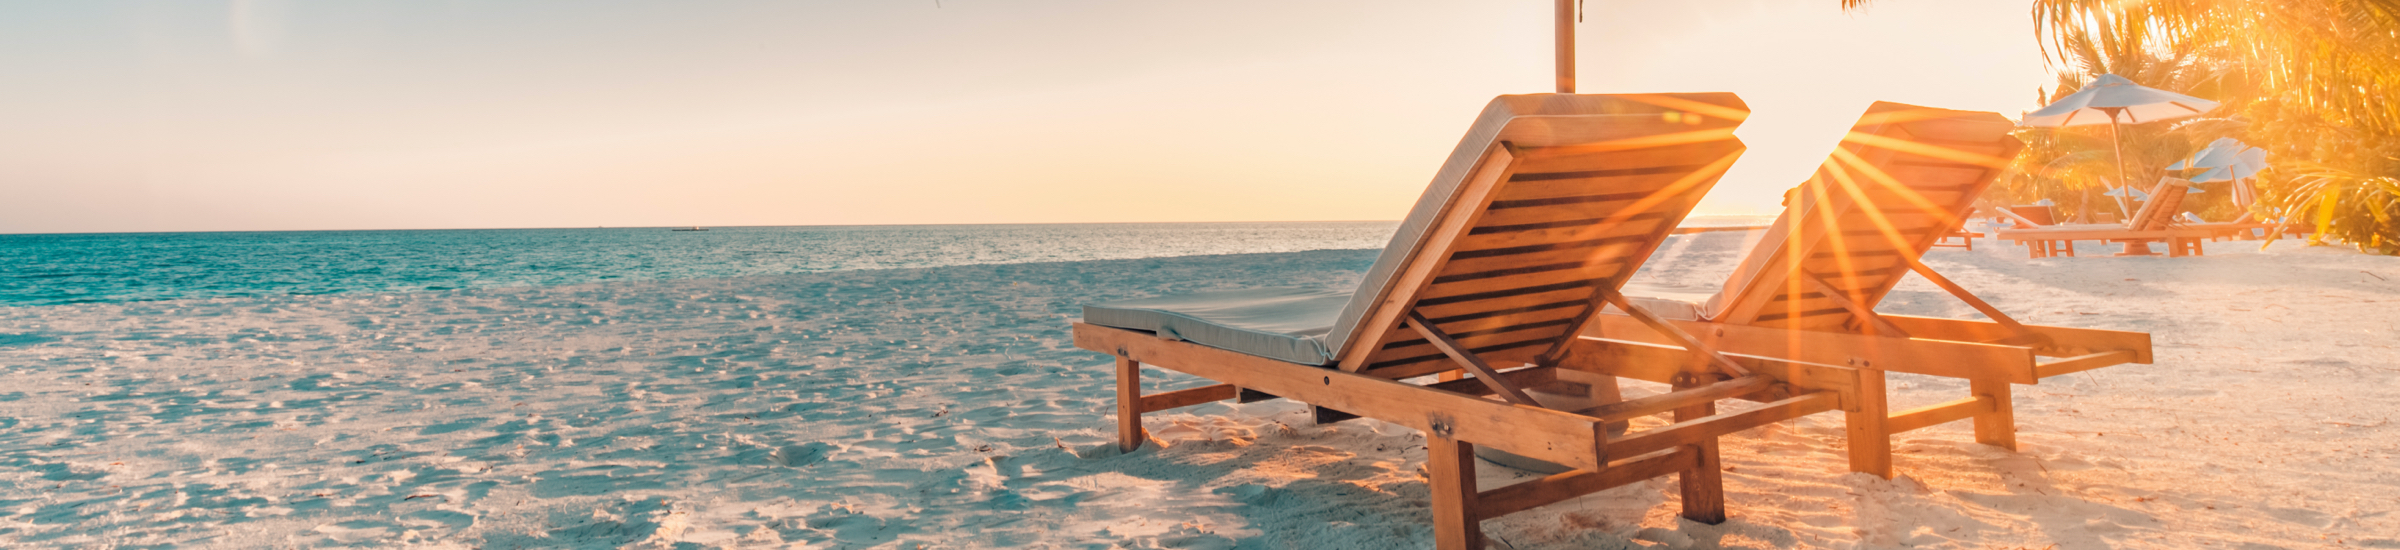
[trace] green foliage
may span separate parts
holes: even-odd
[[[2022,128],[2015,135],[2027,145],[1994,190],[2000,199],[2016,205],[2047,199],[2057,204],[2060,211],[2084,222],[2138,208],[2138,203],[2121,205],[2113,198],[2100,195],[2121,179],[2146,192],[2165,174],[2164,167],[2183,159],[2207,143],[2221,137],[2239,137],[2246,124],[2238,119],[2202,118],[2117,126],[2098,125],[2063,128]],[[2060,72],[2054,89],[2035,98],[2038,104],[2048,104],[2073,93],[2102,74],[2117,74],[2144,85],[2207,97],[2223,95],[2229,83],[2239,83],[2222,65],[2188,53],[2179,43],[2160,46],[2149,43],[2156,36],[2130,24],[2131,38],[2118,39],[2109,34],[2070,39],[2064,48],[2069,70]],[[2239,215],[2225,183],[2204,186],[2208,191],[2188,198],[2184,208],[2210,219],[2229,219]],[[2123,164],[2119,165],[2117,151],[2121,141]]]
[[[2400,103],[2383,96],[2400,88],[2400,0],[2033,0],[2038,38],[2079,80],[2104,69],[2149,85],[2222,101],[2221,120],[2181,123],[2155,137],[2127,134],[2129,166],[2162,166],[2149,147],[2171,148],[2176,132],[2194,147],[2222,134],[2268,150],[2275,168],[2261,174],[2262,218],[2284,217],[2306,223],[2322,219],[2324,230],[2312,242],[2338,239],[2371,253],[2400,255],[2400,225],[2393,222],[2400,206]],[[2209,193],[2204,216],[2221,220],[2223,194]],[[2039,162],[2085,162],[2061,151]],[[2064,170],[2059,177],[2068,179],[2086,171]],[[2062,138],[2060,148],[2081,146]]]
[[[2400,0],[2034,0],[2033,11],[2044,46],[2064,50],[2077,40],[2138,42],[2147,37],[2189,46],[2190,51],[2234,65],[2255,68],[2265,91],[2318,118],[2367,132],[2385,135],[2400,133],[2400,107],[2378,97],[2383,90],[2400,89]]]
[[[2295,215],[2294,219],[2315,225],[2318,232],[2310,237],[2311,245],[2324,245],[2329,236],[2355,245],[2362,252],[2400,256],[2400,240],[2390,237],[2400,233],[2400,177],[2364,175],[2314,163],[2302,163],[2286,171],[2292,173],[2292,185],[2281,202]]]

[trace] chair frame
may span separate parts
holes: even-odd
[[[1575,358],[1580,333],[1610,304],[1627,307],[1618,289],[1743,150],[1731,132],[1748,111],[1730,94],[1658,94],[1636,96],[1506,96],[1494,103],[1436,178],[1436,188],[1460,182],[1423,233],[1391,266],[1389,285],[1367,287],[1355,332],[1325,365],[1308,365],[1221,349],[1143,331],[1077,323],[1072,328],[1076,347],[1111,354],[1116,361],[1118,448],[1131,453],[1147,441],[1140,415],[1215,401],[1287,398],[1307,403],[1319,423],[1367,416],[1424,432],[1437,548],[1482,549],[1481,521],[1672,473],[1680,478],[1682,517],[1711,524],[1726,520],[1717,436],[1819,412],[1856,409],[1863,372],[1853,368],[1720,353],[1653,316],[1642,315],[1646,326],[1681,349],[1615,341],[1642,354]],[[1571,411],[1543,408],[1524,389],[1558,381],[1563,369],[1668,380],[1676,392]],[[1477,487],[1474,449],[1480,445],[1569,467],[1569,472],[1488,490]],[[1646,177],[1656,189],[1638,198],[1610,194],[1526,199],[1511,190],[1548,193],[1547,180]],[[1615,102],[1599,109],[1628,123],[1677,126],[1673,128],[1569,124],[1531,105],[1550,100]],[[1145,365],[1215,380],[1214,385],[1143,395],[1140,383]],[[1670,425],[1612,436],[1611,427],[1633,418],[1661,414],[1674,418]],[[1541,212],[1559,205],[1629,203],[1604,219],[1582,219],[1586,211]],[[1750,399],[1766,406],[1724,414],[1716,409],[1721,399]],[[1642,164],[1592,170],[1626,158],[1644,158],[1684,172],[1661,172]],[[1509,109],[1512,122],[1485,130],[1492,109]],[[1513,319],[1532,310],[1552,320]]]
[[[2020,324],[1912,258],[1912,268],[1994,320],[1978,321],[1869,313],[1899,334],[1858,334],[1802,330],[1702,321],[1666,321],[1712,348],[1732,354],[1777,358],[1811,365],[1840,365],[1857,371],[1857,407],[1844,408],[1851,471],[1892,478],[1891,435],[1957,421],[1973,420],[1977,443],[2017,450],[2011,384],[2034,385],[2043,379],[2127,363],[2152,363],[2149,333]],[[1680,346],[1656,335],[1633,316],[1607,314],[1580,339],[1570,356],[1583,360],[1622,361],[1656,351],[1627,347],[1626,341],[1649,346]],[[1893,413],[1888,405],[1886,378],[1891,372],[1959,378],[1970,382],[1969,396],[1953,401]],[[1652,373],[1619,376],[1656,382],[1671,382]]]
[[[1670,322],[1678,331],[1699,336],[1703,349],[1659,338],[1639,311],[1624,307],[1625,315],[1606,315],[1583,335],[1855,368],[1859,370],[1858,403],[1845,422],[1852,471],[1892,477],[1891,438],[1894,434],[1962,420],[1973,420],[1978,443],[2017,449],[2011,384],[2038,384],[2041,379],[2130,362],[2151,363],[2150,334],[2022,324],[1925,264],[1922,257],[1942,236],[1956,230],[2020,144],[2004,135],[1991,142],[1976,141],[2007,122],[1994,114],[1953,111],[1938,115],[1919,114],[1922,107],[1877,103],[1769,233],[1780,240],[1751,249],[1739,268],[1740,287],[1729,281],[1714,319]],[[1873,307],[1909,273],[1917,274],[1989,319],[1980,321],[1879,314]],[[1889,371],[1967,379],[1970,394],[1955,401],[1897,412],[1890,411],[1885,383]],[[1963,185],[1945,185],[1943,180],[1920,180],[1926,189],[1950,189],[1952,199],[1946,203],[1927,198],[1896,177],[1849,177],[1843,169],[1883,172],[1878,163],[1924,163],[1914,158],[1944,160]],[[1606,358],[1629,352],[1617,345],[1585,340],[1573,356]],[[1869,181],[1881,181],[1893,199],[1871,200]],[[1810,272],[1811,263],[1841,265],[1840,271]],[[1908,225],[1889,221],[1899,215],[1923,216]],[[1854,237],[1891,247],[1862,246]],[[1849,227],[1873,226],[1861,236]],[[1968,150],[1929,144],[1953,143]],[[1973,150],[1997,150],[1997,157]]]
[[[2215,224],[2187,225],[2172,222],[2173,205],[2161,206],[2161,199],[2153,199],[2134,215],[2134,222],[2115,227],[2036,227],[1998,230],[1996,234],[1998,238],[2027,246],[2031,258],[2054,257],[2058,255],[2074,256],[2071,243],[2076,240],[2093,240],[2124,245],[2124,250],[2114,256],[2153,256],[2159,255],[2149,249],[2150,242],[2167,245],[2169,258],[2204,255],[2203,243],[2229,236],[2236,231],[2245,231],[2252,226],[2241,224]],[[2170,186],[2187,187],[2191,184],[2182,179],[2166,178],[2153,188],[2152,197],[2165,197]]]
[[[1437,549],[1482,549],[1481,521],[1560,502],[1607,489],[1666,475],[1678,475],[1683,518],[1713,524],[1726,521],[1718,436],[1834,409],[1855,415],[1866,405],[1860,385],[1877,380],[1861,369],[1734,354],[1716,354],[1717,359],[1734,363],[1750,374],[1734,378],[1712,368],[1721,364],[1682,348],[1597,338],[1577,338],[1573,347],[1583,349],[1558,365],[1529,367],[1425,385],[1260,357],[1156,336],[1148,332],[1077,323],[1072,328],[1076,347],[1112,353],[1116,359],[1118,449],[1131,453],[1147,441],[1140,415],[1229,399],[1255,400],[1287,398],[1311,404],[1324,422],[1362,415],[1424,432]],[[1562,411],[1486,398],[1506,387],[1525,387],[1557,380],[1559,368],[1672,383],[1674,392],[1577,411]],[[1474,449],[1478,444],[1575,468],[1567,472],[1489,490],[1477,488]],[[1144,364],[1220,382],[1209,386],[1144,395],[1139,387]],[[1673,415],[1672,425],[1611,437],[1608,425],[1663,412]],[[1761,402],[1763,406],[1734,413],[1718,413],[1717,401],[1730,398]],[[1461,349],[1458,370],[1482,371],[1476,354]]]

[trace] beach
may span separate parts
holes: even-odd
[[[1317,427],[1295,402],[1213,403],[1144,418],[1157,444],[1123,455],[1115,449],[1110,358],[1071,347],[1067,332],[1082,303],[1220,288],[1355,285],[1375,250],[1318,251],[826,272],[682,280],[0,307],[0,547],[843,548],[1411,548],[1431,545],[1420,435],[1370,418]],[[2390,425],[2400,386],[2400,259],[2283,243],[2213,242],[2199,258],[2115,258],[2088,244],[2081,258],[2024,259],[2024,249],[1984,240],[1976,250],[1935,249],[1926,262],[2025,323],[2151,332],[2157,358],[2017,387],[2020,452],[1978,445],[1964,423],[1906,433],[1895,439],[1896,480],[1847,473],[1838,412],[1743,432],[1723,439],[1729,523],[1712,526],[1678,520],[1671,476],[1485,523],[1496,548],[2400,548],[2400,426]],[[1744,250],[1741,232],[1675,236],[1636,280],[1712,289]],[[1971,318],[1974,310],[1914,277],[1882,302],[1885,313]],[[1964,395],[1965,381],[1893,375],[1894,407],[1933,404]],[[1488,489],[1533,475],[1484,462],[1480,483]],[[1143,381],[1167,390],[1207,383],[1153,369]]]

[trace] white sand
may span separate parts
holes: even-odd
[[[1119,456],[1111,449],[1111,379],[1106,357],[1070,348],[1064,327],[1081,302],[1255,284],[1343,284],[1355,280],[1371,252],[1341,251],[841,273],[385,295],[346,295],[0,309],[0,547],[428,546],[433,547],[995,547],[1398,548],[1430,545],[1418,435],[1374,420],[1310,427],[1293,403],[1215,404],[1151,416],[1146,424],[1172,447]],[[1976,445],[1963,424],[1907,434],[1897,442],[1899,480],[1844,474],[1837,415],[1824,414],[1726,439],[1731,523],[1712,527],[1677,521],[1671,480],[1655,480],[1486,523],[1501,548],[2017,548],[2400,547],[2400,427],[2389,424],[2400,401],[2400,260],[2286,243],[2259,254],[2254,243],[2213,243],[2206,258],[2024,258],[2016,247],[1936,251],[1930,262],[2026,322],[2153,332],[2158,364],[2114,367],[2019,388],[2022,453]],[[1731,267],[1739,236],[1679,237],[1647,276],[1706,285]],[[1883,310],[1966,317],[1971,310],[1913,280]],[[1900,376],[1898,405],[1925,404],[1964,395],[1961,382]],[[1521,476],[1486,464],[1486,487]],[[1199,381],[1155,375],[1166,388]]]

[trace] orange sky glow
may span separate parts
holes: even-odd
[[[1496,94],[1550,91],[1549,1],[1207,2],[1019,1],[633,3],[629,2],[161,2],[17,3],[0,6],[0,71],[13,75],[0,100],[0,233],[514,227],[1378,220],[1402,216],[1483,104]],[[1832,0],[1589,1],[1578,34],[1583,93],[1732,91],[1747,99],[1755,114],[1738,134],[1751,148],[1696,213],[1774,214],[1781,191],[1806,178],[1872,100],[2019,114],[2048,80],[2024,1],[1890,0],[1847,14]]]

